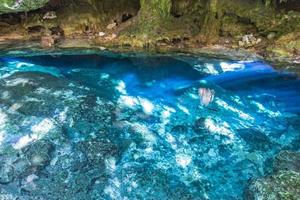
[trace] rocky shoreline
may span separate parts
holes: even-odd
[[[9,43],[18,45],[20,41],[24,42],[39,41],[42,48],[93,48],[128,49],[132,51],[157,51],[162,52],[173,51],[189,53],[203,53],[235,56],[236,52],[246,52],[247,55],[254,54],[268,61],[276,63],[286,63],[296,65],[300,65],[300,9],[298,3],[292,0],[278,2],[274,0],[249,2],[244,0],[235,1],[231,0],[220,1],[216,0],[164,0],[160,1],[152,0],[148,2],[144,0],[114,1],[95,1],[79,0],[75,2],[71,2],[64,0],[39,0],[39,4],[33,3],[29,0],[22,0],[23,4],[18,5],[12,4],[16,12],[0,7],[0,43]]]

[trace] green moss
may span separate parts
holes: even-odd
[[[155,45],[156,42],[160,41],[164,41],[166,42],[170,41],[174,38],[179,38],[184,37],[189,30],[186,25],[180,20],[175,19],[171,14],[172,4],[172,0],[140,0],[141,8],[134,24],[123,32],[120,38],[121,41],[125,43],[130,43],[131,46],[145,47]]]
[[[221,13],[219,9],[219,1],[217,0],[209,0],[207,4],[207,11],[204,23],[201,29],[201,36],[203,36],[206,43],[213,43],[217,41],[219,37],[221,22],[220,17]]]
[[[136,30],[137,33],[142,33],[142,34],[146,33],[155,34],[155,32],[159,31],[158,29],[169,23],[171,19],[170,14],[172,4],[171,0],[140,0],[140,2],[141,8],[139,12]]]
[[[282,36],[276,40],[274,44],[267,48],[268,52],[269,52],[277,56],[278,57],[285,58],[292,57],[292,56],[300,53],[300,32],[292,32]]]

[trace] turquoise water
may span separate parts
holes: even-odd
[[[178,55],[166,55],[116,54],[108,52],[100,54],[87,54],[70,55],[64,54],[13,56],[1,56],[0,62],[0,196],[10,199],[185,199],[242,199],[249,180],[271,173],[273,158],[282,150],[300,151],[300,79],[294,73],[277,71],[262,61],[235,61],[223,59]]]

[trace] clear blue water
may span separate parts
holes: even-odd
[[[262,61],[235,61],[213,58],[178,55],[143,55],[103,53],[86,55],[69,55],[59,54],[51,55],[1,56],[0,62],[0,194],[8,198],[33,199],[211,199],[242,199],[249,180],[271,173],[273,158],[282,150],[300,151],[300,79],[294,73],[277,71]]]

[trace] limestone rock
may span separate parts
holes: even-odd
[[[55,43],[55,39],[51,36],[42,36],[41,39],[41,46],[44,47],[48,48],[53,46]]]
[[[274,55],[281,58],[292,58],[296,59],[300,54],[300,32],[293,32],[288,34],[287,34],[280,37],[275,41],[275,44],[269,47],[268,47],[267,51],[268,51]]]
[[[262,39],[261,38],[257,38],[252,34],[247,34],[249,35],[244,35],[239,42],[239,46],[244,48],[248,48],[253,47],[257,45],[262,42]]]
[[[112,23],[108,25],[107,24],[107,29],[111,30],[112,29],[116,27],[117,25],[117,23],[113,22],[115,23]]]
[[[104,32],[100,32],[97,34],[101,37],[105,36],[105,33]]]
[[[50,11],[46,13],[43,17],[43,19],[53,19],[57,18],[56,12],[54,11]]]
[[[114,34],[112,34],[109,36],[105,37],[105,39],[110,41],[111,40],[115,39],[117,36],[117,35],[113,33]]]

